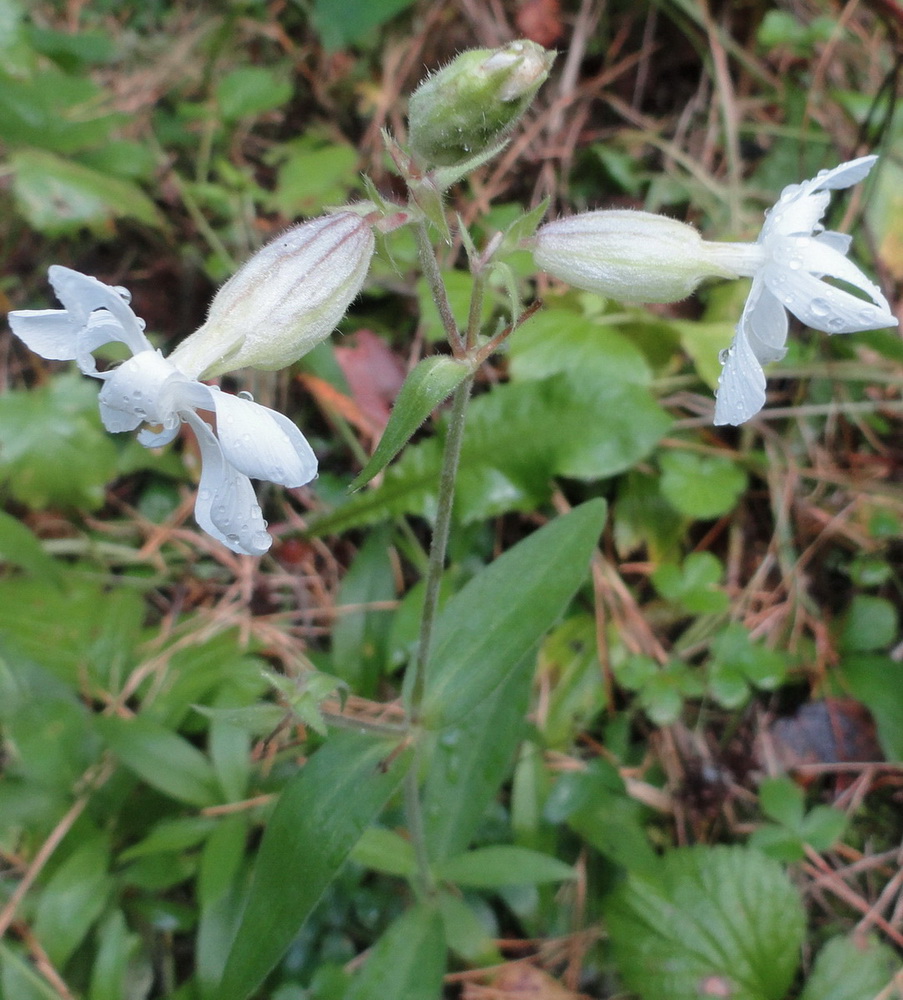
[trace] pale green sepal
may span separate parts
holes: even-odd
[[[374,453],[361,472],[350,485],[351,490],[358,490],[367,483],[393,459],[435,408],[446,399],[472,370],[468,364],[444,355],[426,358],[419,363],[407,378],[400,392],[383,435]]]
[[[439,190],[444,191],[498,155],[510,143],[507,138],[487,149],[461,162],[450,166],[439,167],[431,171],[430,175]]]

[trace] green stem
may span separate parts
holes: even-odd
[[[417,874],[414,884],[416,891],[427,897],[434,895],[436,890],[435,880],[433,876],[426,844],[419,784],[421,740],[414,740],[413,759],[404,780],[404,796],[409,838],[414,850],[417,867]]]
[[[430,289],[431,295],[437,307],[446,336],[456,356],[462,355],[466,347],[453,315],[445,286],[431,241],[426,223],[422,221],[414,225],[414,229],[421,268]]]
[[[471,374],[455,390],[444,451],[439,487],[438,506],[429,557],[417,655],[406,676],[402,695],[409,720],[416,722],[424,689],[426,668],[429,661],[433,631],[437,612],[440,584],[444,570],[457,472],[460,456],[466,413],[474,378]]]

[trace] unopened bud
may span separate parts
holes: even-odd
[[[739,275],[718,262],[719,245],[705,242],[692,226],[657,214],[627,210],[612,210],[585,213],[547,223],[538,230],[533,242],[534,260],[539,268],[576,287],[625,302],[673,302],[689,296],[703,279],[710,277],[735,278]]]
[[[533,42],[521,39],[495,50],[480,49],[464,52],[441,70],[426,79],[411,96],[409,104],[409,144],[415,155],[428,166],[450,166],[470,159],[498,144],[526,110],[535,94],[548,75],[555,55]]]
[[[370,223],[359,213],[343,210],[294,226],[263,247],[221,287],[211,303],[206,322],[173,351],[169,360],[191,377],[211,377],[245,366],[274,371],[294,362],[331,334],[364,283],[374,250],[374,238]]]

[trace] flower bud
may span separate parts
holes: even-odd
[[[692,226],[657,214],[627,210],[611,210],[585,213],[548,223],[539,229],[533,241],[534,260],[539,268],[576,287],[625,302],[672,302],[688,297],[703,279],[709,277],[735,278],[739,275],[716,260],[718,244],[706,243]]]
[[[332,332],[363,285],[375,247],[371,224],[359,214],[345,209],[294,226],[260,249],[240,270],[221,287],[211,303],[206,322],[171,353],[170,360],[189,377],[211,377],[245,366],[271,370],[282,368],[303,356]]]
[[[526,110],[538,89],[547,77],[555,55],[531,41],[521,39],[494,50],[480,49],[464,52],[435,74],[427,78],[409,98],[409,144],[415,155],[428,166],[449,166],[472,158],[498,144]]]

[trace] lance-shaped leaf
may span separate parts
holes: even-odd
[[[372,1000],[379,997],[388,1000],[436,1000],[441,994],[446,961],[446,945],[442,919],[437,907],[431,903],[419,903],[410,909],[392,924],[372,950],[362,970],[353,981],[345,995],[345,1000]]]
[[[446,399],[471,372],[470,365],[441,354],[425,359],[419,363],[409,375],[402,387],[391,414],[388,424],[376,449],[365,467],[352,483],[350,489],[357,490],[367,483],[393,459],[435,408]]]
[[[606,503],[599,499],[586,502],[566,515],[557,518],[512,548],[482,571],[448,602],[438,621],[426,682],[424,721],[437,728],[459,721],[496,689],[558,619],[588,573],[590,557],[604,525]]]
[[[279,960],[365,830],[373,822],[402,779],[410,759],[408,753],[395,754],[394,745],[366,734],[347,731],[332,734],[327,742],[286,785],[265,830],[248,899],[225,970],[218,1000],[246,1000]]]

